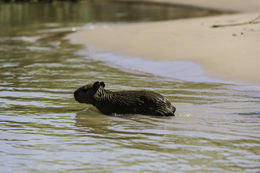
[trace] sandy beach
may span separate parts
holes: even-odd
[[[135,56],[151,60],[162,61],[185,60],[190,60],[201,65],[210,76],[227,80],[260,84],[260,57],[260,24],[250,24],[226,27],[212,28],[212,25],[240,23],[247,22],[255,18],[260,15],[260,1],[256,0],[252,0],[245,2],[242,0],[229,0],[213,2],[213,0],[191,0],[185,1],[185,5],[197,5],[201,7],[240,11],[237,14],[198,18],[169,21],[144,23],[110,27],[91,30],[83,29],[68,36],[72,42],[77,43],[89,44],[100,49],[119,52],[131,56]],[[180,3],[182,1],[176,0],[157,0],[160,2]]]

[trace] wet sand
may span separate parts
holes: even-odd
[[[192,19],[185,19],[181,20],[135,24],[120,26],[114,26],[92,30],[81,30],[70,35],[69,38],[75,43],[85,43],[101,49],[115,51],[131,56],[135,56],[158,61],[189,60],[202,65],[210,76],[228,80],[260,84],[260,57],[260,24],[252,24],[229,27],[213,28],[210,26],[218,24],[227,24],[245,22],[249,21],[260,15],[260,13],[254,12],[257,6],[252,5],[260,2],[254,0],[246,2],[252,6],[250,14],[249,5],[245,5],[245,9],[241,11],[242,5],[237,9],[238,11],[247,12],[233,15],[223,15],[215,17],[208,17]],[[205,1],[190,0],[194,6],[197,1],[199,5]],[[225,0],[232,4],[233,0]],[[203,6],[207,6],[206,2]]]

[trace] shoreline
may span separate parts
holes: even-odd
[[[249,1],[241,0],[216,0],[218,1],[210,0],[184,0],[186,1],[180,0],[141,0],[143,2],[150,3],[148,2],[157,3],[163,4],[163,3],[167,4],[180,5],[184,5],[202,8],[207,8],[219,10],[236,11],[241,13],[254,12],[259,12],[260,10],[260,1],[256,0],[247,0]],[[121,2],[140,2],[140,0],[117,0],[115,1]]]
[[[215,78],[245,83],[260,84],[260,80],[259,76],[260,58],[258,58],[260,51],[259,47],[260,43],[260,24],[253,24],[230,27],[212,28],[211,25],[238,23],[249,21],[260,15],[252,9],[252,13],[241,13],[237,14],[198,18],[167,21],[154,22],[117,26],[112,26],[105,28],[99,28],[92,30],[81,30],[67,36],[73,43],[88,44],[101,50],[118,52],[124,55],[143,58],[148,60],[163,61],[168,61],[185,60],[192,61],[201,65],[205,70],[207,75]],[[194,1],[200,2],[200,0],[190,0]],[[173,0],[175,3],[179,0]],[[162,0],[157,0],[161,2]]]

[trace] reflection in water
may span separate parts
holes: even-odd
[[[77,3],[69,2],[39,3],[32,4],[28,3],[14,3],[6,4],[0,3],[0,20],[3,25],[12,26],[18,26],[31,24],[48,23],[57,23],[55,24],[65,23],[70,24],[75,23],[100,22],[112,22],[127,21],[127,22],[164,20],[195,17],[220,14],[224,12],[215,10],[199,8],[187,6],[166,5],[162,4],[161,5],[149,3],[128,3],[110,0],[110,1],[105,0],[101,1],[97,0],[89,0],[82,2]]]
[[[104,62],[96,60],[88,56],[82,56],[74,53],[83,48],[81,45],[72,45],[63,36],[72,31],[64,30],[55,30],[58,26],[54,25],[37,23],[34,25],[20,26],[18,21],[17,26],[11,28],[7,21],[3,20],[2,3],[0,7],[1,22],[5,22],[6,27],[0,27],[0,89],[0,165],[2,172],[94,172],[146,172],[236,172],[259,172],[259,110],[260,96],[258,87],[231,84],[187,82],[140,73],[132,73],[108,66]],[[137,115],[116,117],[103,115],[87,105],[77,103],[73,98],[73,91],[81,85],[98,80],[104,80],[110,90],[131,89],[150,89],[163,94],[177,106],[177,117],[165,118]],[[79,23],[70,18],[64,26],[74,26],[74,22]],[[29,5],[23,4],[29,8],[35,8],[40,11],[36,4]],[[35,19],[39,17],[39,22],[43,22],[40,16],[34,15]],[[52,21],[51,17],[47,21]],[[66,20],[61,17],[61,21]],[[80,16],[77,12],[76,16]]]

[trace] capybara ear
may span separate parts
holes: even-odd
[[[101,80],[100,85],[104,88],[105,87],[105,83],[102,81]]]
[[[93,89],[96,90],[98,90],[100,86],[100,82],[98,81],[96,81],[93,85]]]

